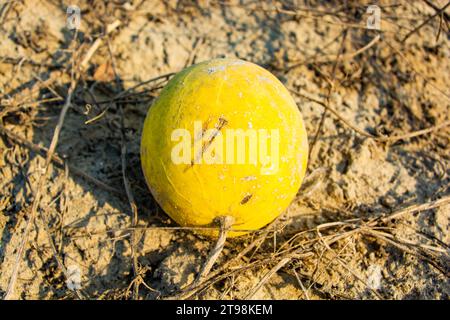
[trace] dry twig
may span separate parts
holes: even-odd
[[[66,114],[72,102],[72,97],[79,81],[81,74],[78,70],[74,70],[75,66],[75,61],[72,61],[71,82],[66,99],[59,116],[58,122],[55,128],[42,173],[39,178],[31,208],[29,215],[18,251],[16,255],[15,264],[13,268],[11,277],[4,298],[6,300],[11,299],[13,296],[16,282],[23,254],[28,241],[28,237],[40,206],[40,202],[49,171],[50,166],[58,143],[59,138],[64,122]],[[95,50],[91,48],[83,61],[84,65],[88,63],[92,56],[99,46],[96,40],[95,44],[96,46]],[[108,33],[113,31],[119,25],[113,25],[106,29]],[[76,31],[73,39],[76,39],[77,33]],[[73,60],[74,55],[72,57]]]
[[[359,128],[351,123],[342,116],[333,108],[328,104],[322,101],[304,94],[305,93],[293,90],[289,90],[298,96],[320,105],[331,112],[335,117],[347,126],[359,134],[366,137],[382,142],[388,142],[393,143],[400,140],[404,140],[423,135],[434,132],[450,125],[450,120],[444,121],[443,123],[427,128],[420,130],[407,133],[389,136],[375,136],[369,133],[364,130]]]

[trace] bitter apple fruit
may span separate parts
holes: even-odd
[[[255,64],[237,59],[214,59],[185,68],[171,79],[149,109],[144,125],[141,142],[141,160],[144,176],[153,196],[165,212],[181,226],[204,227],[213,225],[215,218],[222,216],[230,216],[235,219],[229,236],[237,236],[264,226],[281,214],[295,197],[305,175],[308,153],[307,135],[301,113],[289,92],[279,80],[267,70]]]

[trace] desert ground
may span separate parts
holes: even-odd
[[[450,89],[450,11],[447,1],[249,1],[155,1],[111,1],[20,0],[0,2],[0,297],[11,299],[439,299],[449,300],[450,190]],[[310,149],[307,173],[301,189],[285,213],[265,228],[227,241],[208,275],[192,286],[216,241],[172,221],[151,197],[141,171],[139,147],[143,122],[148,109],[173,74],[192,64],[218,57],[232,57],[251,61],[269,70],[290,90],[305,120]],[[70,5],[78,6],[80,15],[66,11]]]

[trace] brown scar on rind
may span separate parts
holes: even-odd
[[[194,142],[196,142],[203,137],[203,136],[208,128],[209,124],[211,120],[210,116],[206,121],[206,122],[203,123],[202,127],[202,131],[200,136],[198,137],[194,137]],[[193,163],[193,160],[192,161]]]
[[[243,205],[247,203],[252,198],[253,194],[248,194],[241,200],[240,204]]]
[[[202,146],[202,151],[201,155],[203,155],[203,154],[212,143],[221,130],[228,122],[226,119],[221,116],[220,118],[219,116],[219,121],[215,126],[216,131],[212,137]]]
[[[220,115],[218,122],[215,126],[216,132],[212,135],[208,141],[202,145],[201,153],[197,156],[197,158],[201,158],[206,151],[207,149],[213,142],[216,137],[222,129],[224,127],[228,124],[228,120]],[[194,158],[188,167],[185,168],[184,171],[185,172],[195,164]],[[202,137],[203,135],[207,129],[207,128],[204,127],[202,133]]]

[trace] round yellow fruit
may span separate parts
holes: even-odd
[[[278,79],[266,70],[252,63],[236,59],[215,59],[191,66],[176,74],[169,82],[149,110],[144,124],[141,143],[141,158],[143,173],[153,196],[165,212],[181,226],[201,227],[212,226],[216,218],[223,216],[231,216],[235,219],[229,236],[236,236],[265,226],[285,210],[296,195],[305,174],[308,152],[307,136],[301,114],[289,92]]]

